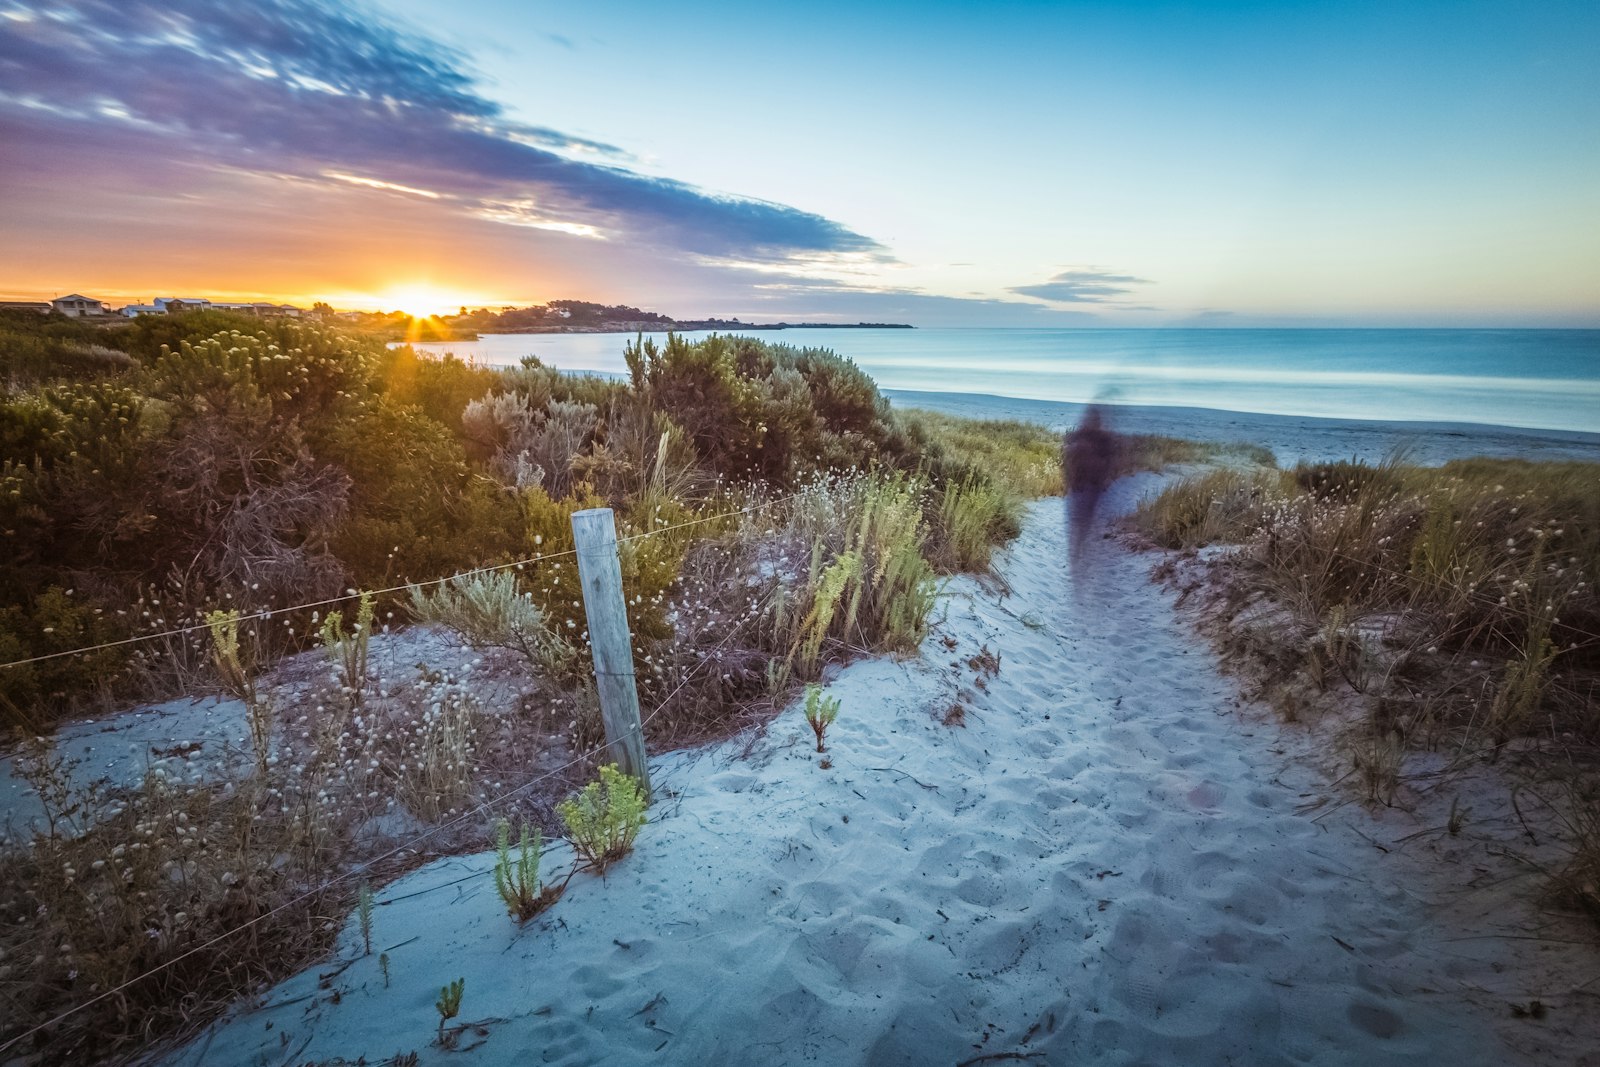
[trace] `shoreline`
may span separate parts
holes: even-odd
[[[1196,407],[1104,404],[1121,433],[1156,434],[1209,441],[1257,444],[1271,448],[1281,464],[1359,458],[1374,462],[1402,448],[1413,462],[1431,465],[1477,456],[1542,460],[1583,460],[1600,462],[1600,432],[1449,422],[1397,422],[1317,416],[1296,416]],[[982,394],[923,391],[884,388],[880,391],[897,407],[923,409],[972,418],[1023,421],[1061,432],[1073,425],[1089,405],[1082,402],[1053,401]]]

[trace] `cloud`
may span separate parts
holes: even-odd
[[[1131,286],[1149,284],[1149,280],[1130,275],[1110,273],[1093,269],[1076,269],[1060,272],[1046,282],[1040,284],[1011,287],[1007,291],[1020,295],[1062,304],[1104,304],[1119,296],[1132,292]]]
[[[630,158],[614,146],[515,121],[481,91],[463,54],[400,28],[358,5],[320,0],[11,0],[0,13],[0,135],[7,141],[7,164],[84,137],[117,146],[117,162],[129,181],[155,189],[194,163],[363,186],[378,191],[432,197],[442,212],[581,235],[625,236],[637,245],[693,255],[782,263],[793,257],[874,256],[883,252],[876,242],[824,217],[785,205],[728,195],[629,170]]]

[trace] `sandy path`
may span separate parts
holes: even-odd
[[[174,1057],[172,1062],[282,1064],[419,1051],[422,1063],[951,1064],[974,1061],[1064,1064],[1506,1063],[1490,1026],[1440,983],[1422,904],[1377,871],[1370,848],[1294,812],[1315,781],[1274,749],[1276,731],[1239,721],[1233,689],[1145,575],[1150,562],[1101,542],[1079,581],[1067,575],[1061,502],[1035,503],[1026,532],[999,562],[1013,591],[1001,598],[964,579],[951,584],[947,618],[916,661],[857,663],[829,685],[844,707],[829,737],[833,769],[821,770],[799,711],[789,710],[745,759],[736,743],[660,758],[656,783],[668,789],[634,854],[602,881],[583,875],[545,918],[519,931],[506,916],[479,857],[439,862],[380,893],[373,951],[318,988],[333,962],[290,980]],[[465,975],[462,1020],[491,1020],[452,1054],[433,1046],[439,985]],[[1001,670],[981,691],[966,660],[984,644],[1002,654]],[[939,723],[959,691],[968,709],[965,729]],[[1122,507],[1147,483],[1132,478],[1112,494]],[[375,954],[388,947],[392,982],[386,989]],[[345,931],[341,959],[358,954],[356,932]]]

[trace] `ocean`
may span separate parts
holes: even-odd
[[[1600,330],[1272,329],[1050,329],[934,328],[758,331],[751,335],[800,347],[823,347],[850,358],[886,389],[1071,402],[1103,400],[1127,405],[1188,408],[1347,420],[1470,424],[1600,433]],[[542,335],[486,335],[479,341],[417,345],[420,350],[449,351],[487,365],[513,365],[529,354],[563,370],[621,373],[627,334],[546,334]]]

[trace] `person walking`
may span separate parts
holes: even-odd
[[[1079,424],[1068,433],[1063,442],[1063,471],[1065,476],[1069,514],[1070,553],[1074,565],[1081,558],[1101,497],[1116,476],[1120,440],[1107,424],[1106,414],[1100,405],[1092,404],[1087,407]]]

